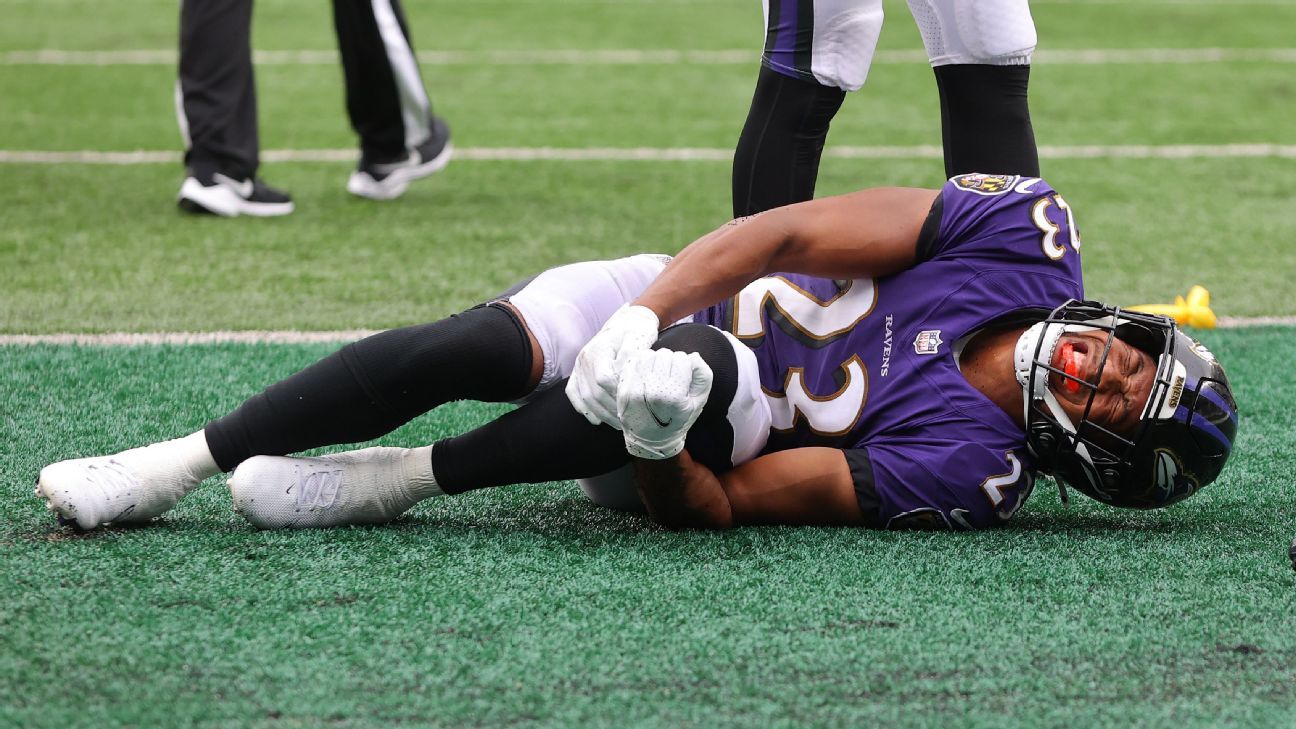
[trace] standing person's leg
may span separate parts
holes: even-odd
[[[176,93],[177,118],[186,148],[185,161],[187,176],[179,196],[179,205],[187,211],[232,216],[242,214],[264,216],[284,215],[292,211],[291,198],[255,180],[260,158],[255,87],[250,43],[252,0],[183,0],[181,4],[179,69]]]
[[[402,195],[410,182],[440,170],[448,163],[452,152],[449,128],[442,119],[433,115],[412,45],[407,23],[398,0],[333,0],[334,23],[344,72],[348,115],[360,140],[361,156],[359,164],[347,183],[350,193],[373,199],[391,199]]]
[[[767,0],[764,5],[767,31],[760,72],[749,112],[735,151],[732,178],[734,216],[739,217],[813,198],[821,155],[830,123],[848,92],[859,89],[865,82],[883,22],[882,0]]]
[[[1038,39],[1027,0],[909,0],[908,4],[921,33],[935,75],[940,96],[946,177],[973,172],[1020,174],[1034,176],[1040,175],[1038,155],[1030,117],[1027,94],[1031,58]]]

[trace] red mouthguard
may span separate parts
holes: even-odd
[[[1079,372],[1078,365],[1073,355],[1074,346],[1070,343],[1064,343],[1061,350],[1062,356],[1063,369],[1066,374],[1072,377],[1079,377]],[[1078,381],[1070,379],[1063,379],[1063,386],[1067,391],[1073,393],[1078,392],[1081,388]]]

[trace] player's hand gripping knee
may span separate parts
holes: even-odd
[[[625,363],[618,388],[616,406],[627,450],[631,455],[641,458],[659,460],[673,457],[683,449],[688,431],[700,415],[711,391],[713,376],[712,370],[699,354],[660,349],[633,353]]]
[[[574,409],[595,425],[603,423],[621,430],[621,425],[617,415],[617,390],[621,372],[629,355],[649,350],[658,337],[660,325],[657,315],[651,310],[642,306],[626,305],[617,310],[578,354],[565,391]]]

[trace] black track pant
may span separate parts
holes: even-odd
[[[221,172],[236,179],[255,176],[259,161],[256,97],[250,41],[253,0],[181,0],[180,47],[177,113],[186,144],[185,167],[198,174]],[[407,149],[425,140],[429,132],[430,107],[413,53],[400,0],[333,0],[333,14],[347,91],[347,109],[364,155],[375,162],[403,159]]]

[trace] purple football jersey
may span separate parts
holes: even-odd
[[[1006,522],[1030,493],[1034,478],[1022,428],[964,378],[955,359],[955,346],[986,325],[1014,314],[1044,313],[1072,298],[1083,298],[1078,232],[1068,205],[1048,184],[1037,178],[980,174],[954,177],[942,189],[943,211],[939,229],[920,262],[904,272],[875,280],[832,280],[796,274],[773,275],[754,282],[733,298],[702,312],[697,319],[730,331],[754,349],[773,416],[773,430],[766,452],[809,445],[865,450],[872,473],[857,477],[862,503],[879,510],[876,523],[886,527],[923,526],[978,528]]]

